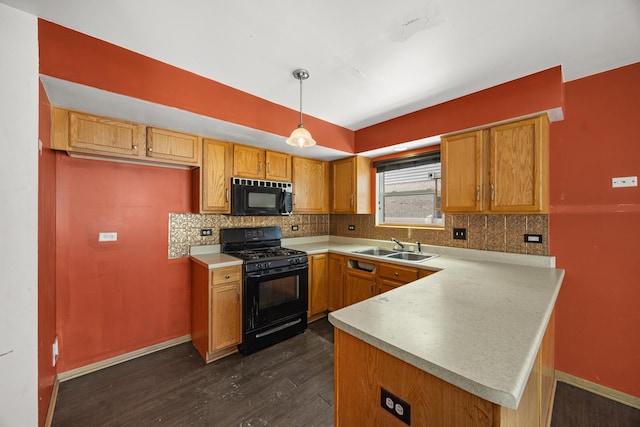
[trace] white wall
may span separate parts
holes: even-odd
[[[37,18],[0,3],[0,426],[38,426],[37,309],[37,275],[38,135],[38,67]]]

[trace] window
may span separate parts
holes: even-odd
[[[380,225],[391,225],[444,226],[444,219],[441,209],[441,173],[440,152],[436,151],[416,156],[392,159],[374,162],[377,178],[377,208],[376,223]]]

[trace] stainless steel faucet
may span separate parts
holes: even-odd
[[[417,248],[418,253],[421,253],[421,244],[418,240],[417,242],[416,240]]]
[[[404,249],[405,248],[404,244],[403,244],[399,241],[393,237],[391,239],[392,243],[393,241],[396,245],[400,246],[401,249]]]

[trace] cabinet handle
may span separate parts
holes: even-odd
[[[261,173],[262,169],[262,162],[259,162],[259,170]]]
[[[153,151],[152,147],[149,147],[147,148],[148,152],[152,152]]]
[[[399,273],[398,272],[394,272],[394,276],[397,276],[395,277],[399,276]]]
[[[225,190],[225,198],[226,202],[229,202],[229,190],[227,187]]]
[[[476,200],[479,201],[480,201],[480,187],[481,186],[477,185],[476,194]]]
[[[266,165],[267,169],[267,173],[270,173],[270,165],[269,161]]]
[[[350,199],[350,206],[354,206],[354,194],[351,194]]]
[[[134,144],[132,147],[133,150],[138,150],[138,148],[137,144]]]
[[[292,193],[292,201],[293,205],[296,205],[296,194],[294,193]]]
[[[225,277],[225,279],[230,279],[231,275],[230,277],[230,274],[226,274]]]
[[[495,191],[494,184],[491,184],[491,201],[494,201],[494,195]]]

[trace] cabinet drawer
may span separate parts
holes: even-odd
[[[220,285],[242,280],[241,279],[241,266],[237,265],[239,266],[234,266],[214,269],[211,271],[212,285]]]
[[[403,267],[397,265],[387,264],[379,264],[379,273],[380,277],[386,278],[407,283],[412,281],[417,280],[418,276],[417,270],[413,268]]]

